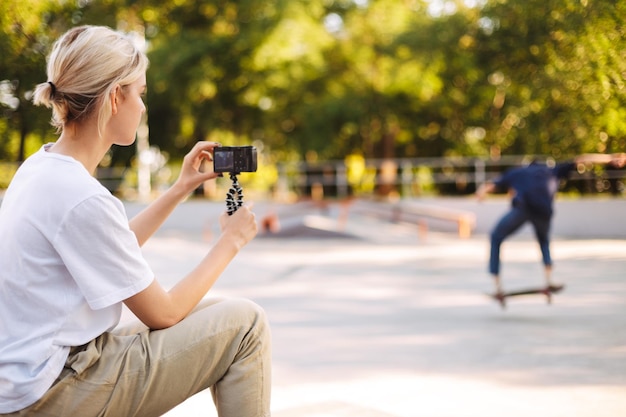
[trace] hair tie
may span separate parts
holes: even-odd
[[[56,94],[56,87],[52,81],[47,81],[51,88],[51,98],[54,98]]]

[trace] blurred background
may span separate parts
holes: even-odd
[[[538,159],[549,162],[565,161],[581,153],[626,152],[626,0],[38,0],[0,0],[0,199],[21,161],[58,136],[50,124],[50,109],[34,107],[30,99],[35,85],[46,81],[46,57],[54,41],[70,27],[86,24],[106,25],[132,34],[149,56],[147,110],[133,146],[113,148],[98,169],[97,178],[124,201],[130,217],[175,180],[183,157],[198,140],[218,141],[225,145],[256,145],[259,171],[239,176],[247,200],[256,201],[263,235],[243,251],[212,290],[222,295],[249,296],[264,306],[272,323],[274,343],[273,410],[276,417],[355,416],[441,417],[460,416],[614,417],[626,410],[625,260],[625,168],[581,164],[560,192],[566,195],[554,225],[558,282],[565,281],[568,289],[549,307],[541,297],[512,303],[506,314],[482,293],[492,288],[487,272],[488,229],[509,204],[504,197],[481,203],[467,197],[482,183],[510,167]],[[196,266],[219,232],[217,218],[230,183],[226,177],[200,187],[189,204],[181,205],[143,250],[163,284],[174,285],[182,272]],[[506,287],[532,286],[543,278],[536,245],[530,229],[511,242],[506,254]],[[170,417],[207,415],[208,391],[169,412]],[[282,229],[272,233],[279,216]]]
[[[287,201],[358,196],[405,197],[470,194],[481,183],[505,169],[533,158],[561,161],[583,152],[618,152],[626,150],[626,2],[573,0],[242,0],[2,0],[0,6],[0,191],[6,187],[19,163],[56,135],[50,124],[50,109],[34,107],[30,100],[35,84],[46,81],[45,64],[52,42],[70,27],[85,24],[105,25],[134,34],[152,61],[148,73],[147,115],[132,147],[114,147],[98,169],[98,178],[113,192],[128,200],[149,200],[175,179],[183,156],[197,140],[214,140],[226,145],[255,145],[260,153],[258,173],[242,175],[240,181],[250,196]],[[603,166],[581,166],[564,191],[573,194],[623,194],[625,171]],[[227,180],[199,188],[197,196],[220,199]]]

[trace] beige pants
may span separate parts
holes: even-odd
[[[271,360],[269,329],[263,310],[251,301],[240,299],[209,299],[203,301],[188,317],[176,325],[164,330],[152,331],[137,322],[106,333],[84,346],[73,349],[59,378],[43,397],[33,405],[9,416],[89,417],[94,416],[128,417],[133,416],[160,416],[199,391],[210,388],[220,417],[266,417],[270,415]]]

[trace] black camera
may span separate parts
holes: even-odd
[[[213,154],[214,172],[219,173],[232,173],[237,174],[243,172],[256,172],[257,168],[257,149],[253,146],[237,146],[233,147],[223,146],[213,148]]]

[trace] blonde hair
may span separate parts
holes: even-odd
[[[148,59],[127,35],[102,26],[81,26],[69,30],[56,41],[48,58],[47,69],[48,81],[37,85],[33,95],[34,105],[43,105],[53,110],[52,123],[60,132],[67,124],[84,120],[89,117],[98,109],[98,130],[100,135],[112,112],[110,100],[107,99],[117,85],[123,87],[137,80],[148,68]]]

